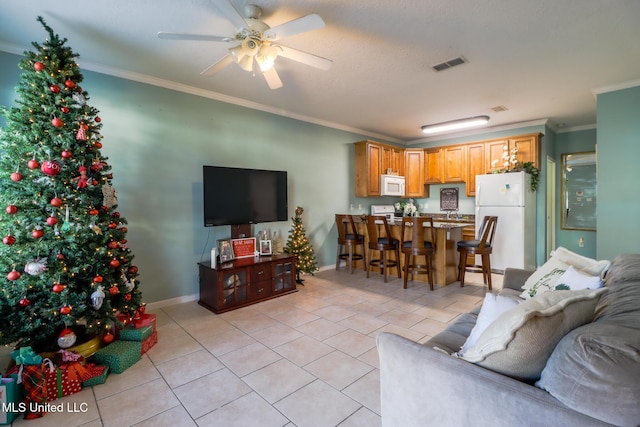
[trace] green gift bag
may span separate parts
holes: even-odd
[[[20,404],[21,400],[20,390],[17,381],[17,377],[15,375],[8,377],[0,378],[0,425],[7,425],[12,423],[13,421],[21,412]]]

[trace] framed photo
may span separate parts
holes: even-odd
[[[261,256],[268,255],[272,255],[272,244],[271,240],[260,240],[260,254]]]
[[[233,247],[231,243],[231,239],[217,239],[219,258],[221,263],[232,261],[234,257]]]
[[[239,258],[254,257],[256,249],[256,237],[251,237],[249,238],[231,239],[232,247],[235,258]]]

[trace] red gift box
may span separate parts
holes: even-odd
[[[154,330],[154,331],[151,336],[150,336],[142,342],[141,355],[145,354],[148,350],[152,348],[158,341],[158,335],[157,331]]]
[[[156,329],[156,315],[154,314],[143,314],[138,318],[134,320],[134,326],[137,330],[138,329],[151,325],[153,326],[153,330],[155,333]]]
[[[61,364],[60,366],[56,367],[51,364],[45,369],[47,397],[48,401],[51,401],[61,397],[70,395],[81,391],[82,387],[82,382],[88,380],[94,375],[79,362]]]

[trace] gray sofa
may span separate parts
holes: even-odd
[[[459,317],[442,332],[423,345],[390,333],[381,333],[377,338],[380,366],[382,426],[386,427],[435,426],[602,426],[607,425],[640,426],[640,254],[622,254],[615,259],[605,277],[604,285],[608,290],[598,303],[593,321],[578,327],[565,335],[555,347],[545,366],[540,378],[535,384],[523,382],[481,367],[450,355],[462,346],[474,325],[480,308]],[[504,278],[504,292],[518,292],[531,272],[507,268]]]

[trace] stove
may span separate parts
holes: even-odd
[[[395,222],[395,207],[392,205],[371,205],[371,215],[381,215],[387,217],[387,222]]]

